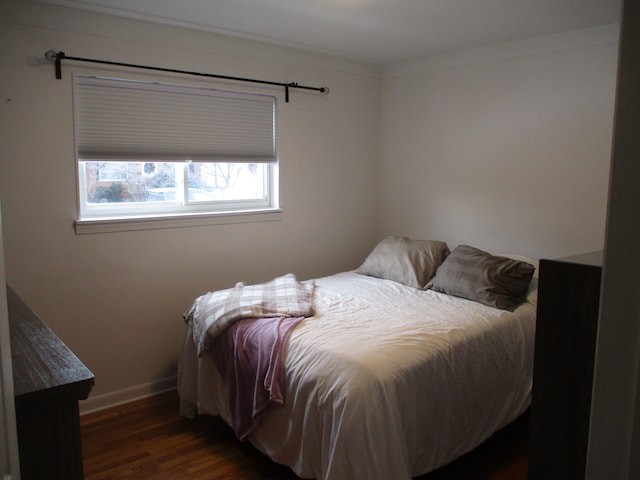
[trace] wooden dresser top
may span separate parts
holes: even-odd
[[[94,383],[94,375],[36,314],[25,304],[11,288],[7,285],[7,299],[9,316],[14,385],[14,393],[17,401],[43,396],[50,396],[58,394],[75,397],[79,399],[86,399]]]

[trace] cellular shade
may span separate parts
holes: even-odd
[[[78,156],[82,160],[129,160],[144,159],[173,161],[248,162],[276,162],[275,129],[275,96],[229,92],[205,88],[116,79],[76,76],[74,86]]]

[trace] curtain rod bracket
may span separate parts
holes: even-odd
[[[62,59],[77,61],[129,67],[175,73],[215,78],[236,81],[265,84],[284,87],[285,93],[285,102],[289,103],[289,92],[290,88],[296,88],[317,91],[326,95],[330,92],[328,87],[313,87],[301,85],[295,82],[284,83],[246,78],[212,74],[165,68],[140,65],[109,61],[67,56],[61,51],[48,50],[44,55],[47,60],[55,63],[55,74],[57,80],[62,78]]]
[[[55,62],[55,71],[56,79],[62,79],[61,60],[65,57],[65,53],[61,51],[56,53],[54,50],[48,50],[45,54],[45,58],[49,61]]]

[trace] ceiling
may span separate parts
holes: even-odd
[[[197,29],[331,54],[371,64],[382,65],[493,44],[619,22],[621,0],[40,0],[48,3]]]

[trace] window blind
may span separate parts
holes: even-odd
[[[74,86],[78,156],[82,160],[139,160],[233,162],[259,163],[276,161],[275,128],[275,96],[229,92],[212,89],[97,77],[76,76]]]

